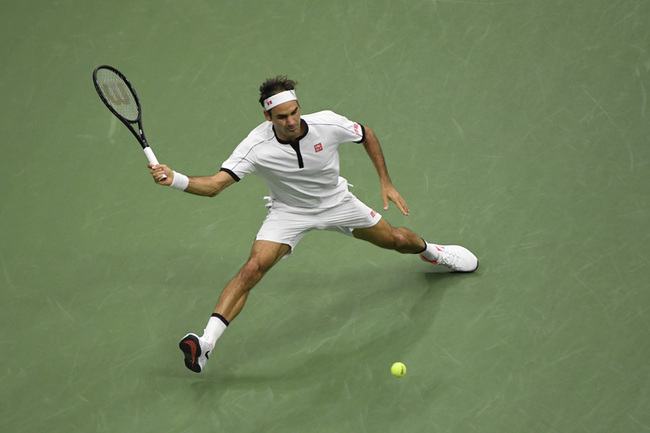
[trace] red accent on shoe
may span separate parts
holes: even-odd
[[[430,260],[424,256],[425,255],[420,254],[421,259],[425,261],[430,263],[435,264],[436,264],[437,266],[438,262]]]
[[[190,348],[192,359],[192,363],[196,362],[196,354],[197,348],[195,343],[194,342],[194,341],[188,339],[185,342]]]

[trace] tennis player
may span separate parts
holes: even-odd
[[[174,171],[164,164],[148,166],[155,182],[201,196],[216,196],[226,188],[240,181],[248,174],[255,174],[267,183],[270,190],[267,215],[254,241],[249,259],[224,289],[201,337],[190,332],[178,344],[184,353],[186,367],[197,373],[202,371],[217,341],[230,323],[241,312],[250,291],[279,260],[290,255],[303,236],[311,230],[328,230],[346,234],[384,248],[407,254],[419,254],[426,262],[445,266],[456,272],[474,272],[478,266],[478,260],[469,250],[460,246],[429,243],[407,228],[391,226],[380,214],[366,205],[349,192],[347,180],[339,176],[339,145],[346,143],[359,143],[363,145],[379,176],[384,210],[388,209],[388,202],[393,201],[404,215],[409,215],[407,204],[392,184],[378,139],[370,128],[330,111],[302,115],[295,91],[296,82],[282,75],[263,82],[260,88],[260,100],[266,121],[254,129],[236,148],[217,173],[211,176],[189,177]]]

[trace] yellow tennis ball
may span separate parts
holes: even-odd
[[[405,365],[401,362],[395,362],[391,367],[391,372],[394,376],[399,378],[403,377],[406,373],[407,370]]]

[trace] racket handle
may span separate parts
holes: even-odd
[[[155,165],[159,165],[159,163],[153,151],[150,147],[146,146],[148,147],[143,148],[145,154],[150,163],[154,164]],[[158,180],[163,180],[167,178],[167,176],[163,174],[163,176]]]

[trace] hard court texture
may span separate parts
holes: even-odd
[[[221,1],[28,1],[4,3],[1,17],[0,216],[0,344],[0,430],[8,433],[41,432],[338,432],[541,432],[650,432],[650,265],[648,244],[650,231],[650,2],[642,0],[542,1],[531,0]],[[186,371],[177,342],[187,332],[201,333],[222,289],[247,258],[253,238],[265,214],[266,187],[252,175],[212,200],[153,185],[137,141],[102,105],[93,88],[90,74],[100,63],[116,66],[133,82],[143,104],[145,132],[160,161],[188,175],[214,174],[242,137],[264,120],[256,89],[265,78],[283,73],[295,78],[303,114],[329,108],[373,129],[382,143],[392,180],[411,208],[411,216],[402,216],[394,205],[383,212],[377,175],[361,145],[341,147],[342,173],[354,186],[354,193],[396,226],[407,226],[431,242],[465,245],[480,257],[481,268],[472,275],[451,275],[419,260],[329,232],[312,233],[254,289],[243,312],[225,332],[203,374]],[[389,373],[393,361],[405,362],[409,374],[398,380]]]

